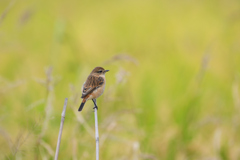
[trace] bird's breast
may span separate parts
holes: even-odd
[[[88,99],[88,100],[95,99],[102,95],[105,89],[105,82],[104,84],[92,92]]]

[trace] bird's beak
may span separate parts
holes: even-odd
[[[109,71],[110,70],[106,70],[104,71],[105,73]]]

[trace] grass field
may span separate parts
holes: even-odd
[[[177,1],[138,0],[106,1],[79,1],[75,0],[67,1],[32,1],[0,0],[0,159],[39,160],[53,159],[55,151],[63,106],[65,97],[69,98],[61,143],[59,159],[88,160],[95,158],[94,120],[93,103],[89,101],[80,114],[77,110],[81,102],[81,86],[92,69],[98,65],[110,70],[106,75],[107,83],[105,93],[98,100],[99,131],[100,137],[100,160],[156,160],[160,159],[173,160],[240,160],[240,4],[238,0],[191,1],[187,0]]]

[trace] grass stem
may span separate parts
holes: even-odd
[[[65,98],[65,100],[62,114],[60,115],[62,116],[61,119],[60,129],[59,132],[57,145],[56,150],[55,156],[54,160],[57,160],[58,158],[59,150],[60,146],[61,138],[63,127],[64,122],[65,118],[66,107],[67,105],[68,98]]]
[[[96,160],[99,160],[99,139],[98,126],[98,122],[97,111],[97,107],[96,105],[94,109],[95,119],[95,131],[96,145]]]

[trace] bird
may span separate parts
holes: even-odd
[[[96,104],[96,99],[103,94],[103,93],[105,89],[106,82],[105,77],[105,73],[109,71],[110,70],[106,70],[102,67],[95,67],[87,78],[87,79],[84,83],[82,87],[82,94],[81,98],[83,99],[78,110],[79,112],[82,111],[83,108],[86,102],[86,101],[91,100],[93,101],[95,107],[92,109],[98,109],[97,105]]]

